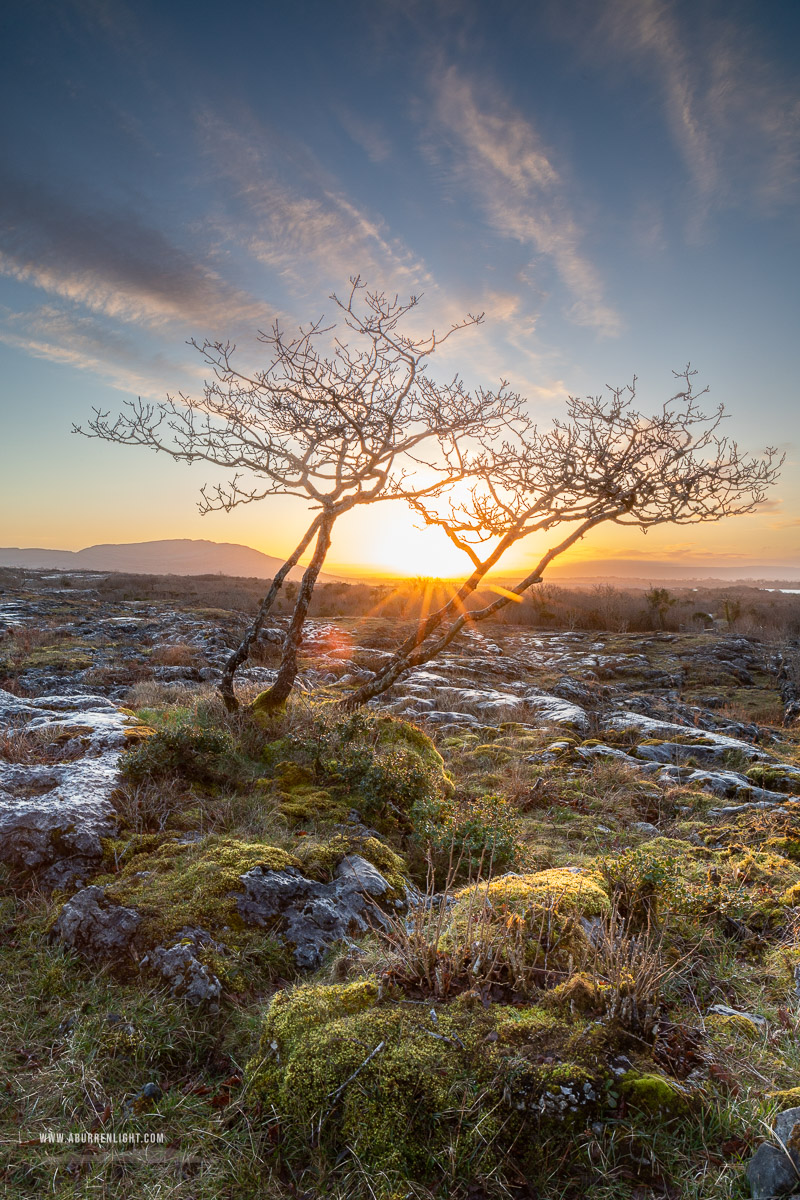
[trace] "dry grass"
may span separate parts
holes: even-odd
[[[9,725],[0,731],[0,757],[9,763],[31,765],[69,761],[82,757],[83,749],[75,739],[65,739],[63,731],[57,727],[29,728],[25,725]]]
[[[168,666],[184,666],[188,667],[197,666],[202,661],[202,656],[196,647],[185,643],[174,643],[174,644],[155,646],[150,655],[150,662],[155,665]]]
[[[589,949],[578,968],[592,977],[598,987],[604,1013],[623,1027],[635,1033],[651,1033],[658,1019],[666,986],[674,980],[678,970],[676,963],[666,963],[664,956],[665,932],[649,927],[634,932],[614,905],[609,915],[598,918],[589,939]]]

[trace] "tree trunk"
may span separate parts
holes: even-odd
[[[301,582],[298,596],[286,636],[282,658],[277,677],[271,688],[260,694],[251,706],[253,711],[269,711],[282,704],[287,700],[293,688],[297,673],[297,656],[303,628],[316,581],[330,547],[332,527],[336,518],[330,514],[323,514],[319,519],[317,539],[313,556]]]
[[[425,664],[442,652],[455,638],[467,623],[476,623],[492,616],[503,608],[513,599],[521,596],[532,586],[540,584],[545,570],[553,560],[586,534],[594,526],[609,518],[607,514],[600,514],[587,520],[559,544],[547,551],[528,575],[511,590],[506,591],[495,601],[479,609],[463,610],[434,641],[433,635],[442,625],[454,606],[452,601],[430,616],[418,629],[373,676],[339,703],[343,711],[352,711],[389,689],[406,670]],[[459,593],[459,598],[475,590],[487,572],[492,559],[479,566]]]
[[[234,691],[234,679],[236,671],[248,659],[251,649],[261,630],[265,620],[286,577],[310,543],[321,519],[317,516],[292,554],[276,573],[253,621],[244,637],[237,648],[227,661],[218,688],[218,690],[228,712],[238,711],[239,704]]]

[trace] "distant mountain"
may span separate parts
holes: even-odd
[[[229,576],[271,579],[284,560],[265,554],[245,545],[190,539],[174,539],[125,544],[96,545],[77,551],[38,549],[0,548],[0,566],[71,571],[80,570],[111,571],[148,574],[200,575],[217,574]],[[304,569],[299,566],[291,569],[289,580],[300,580]],[[339,582],[335,576],[320,574],[320,583]]]
[[[549,581],[567,586],[571,584],[607,583],[625,587],[646,587],[655,584],[684,582],[688,584],[698,583],[739,584],[748,582],[795,581],[800,579],[800,566],[774,563],[719,564],[709,559],[688,561],[627,559],[583,560],[553,564],[546,576]]]

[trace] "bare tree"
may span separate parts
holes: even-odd
[[[408,497],[411,504],[427,525],[439,527],[472,563],[472,572],[445,604],[422,619],[390,658],[376,665],[370,678],[343,700],[344,707],[355,708],[387,690],[405,671],[429,661],[444,650],[464,627],[492,616],[542,580],[546,568],[602,522],[636,526],[645,531],[657,525],[707,522],[754,511],[777,476],[782,460],[771,447],[758,457],[742,455],[736,443],[719,435],[723,406],[707,415],[697,402],[708,389],[695,394],[691,366],[674,376],[682,382],[679,390],[650,418],[635,409],[636,379],[627,388],[608,388],[606,396],[569,397],[566,420],[557,420],[544,432],[529,423],[497,451],[492,448],[469,464],[472,483],[468,499],[459,499],[448,481],[425,495]],[[510,548],[531,535],[564,526],[569,529],[512,588],[494,588],[499,594],[492,602],[469,609],[468,603],[489,572]]]
[[[304,572],[286,634],[276,681],[255,703],[266,709],[286,701],[297,677],[297,655],[312,593],[330,546],[335,521],[356,506],[394,498],[422,504],[425,496],[466,477],[471,438],[488,445],[521,424],[519,398],[502,385],[497,392],[467,392],[457,375],[447,384],[433,382],[426,373],[427,360],[452,333],[483,320],[471,314],[442,335],[408,336],[400,324],[418,304],[417,296],[404,303],[370,290],[356,276],[345,301],[332,296],[346,331],[344,340],[320,320],[288,337],[277,323],[258,339],[269,351],[267,367],[248,374],[234,364],[235,345],[219,342],[191,342],[212,372],[199,399],[183,395],[159,403],[131,402],[115,417],[96,409],[83,434],[126,445],[142,445],[188,463],[205,462],[235,472],[228,482],[201,489],[200,512],[225,510],[278,495],[299,497],[308,503],[313,515],[300,541],[273,579],[252,626],[228,662],[219,689],[229,709],[238,707],[233,684],[236,670],[244,662],[287,575],[313,543],[312,557]]]

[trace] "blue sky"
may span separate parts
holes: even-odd
[[[797,482],[800,6],[795,2],[689,3],[649,0],[555,0],[551,3],[229,3],[26,2],[8,5],[0,29],[5,49],[0,197],[1,544],[78,547],[96,542],[191,536],[246,542],[272,554],[289,550],[305,517],[297,503],[274,501],[200,519],[193,505],[203,477],[160,456],[76,438],[68,431],[95,406],[115,410],[126,397],[198,389],[203,374],[186,338],[232,338],[246,349],[276,315],[289,325],[332,310],[326,297],[355,273],[392,292],[424,294],[423,318],[441,328],[467,311],[486,311],[485,324],[452,340],[431,373],[460,371],[469,386],[509,378],[544,422],[559,411],[567,393],[591,393],[638,376],[643,402],[657,404],[671,392],[671,370],[691,361],[731,414],[728,431],[753,451],[774,443],[788,453],[783,478],[761,513],[717,526],[639,534],[600,531],[583,555],[705,563],[800,565],[800,487]],[[390,510],[343,521],[330,561],[392,567],[384,548],[393,541],[426,572],[438,558],[433,534],[416,539],[404,514]]]

